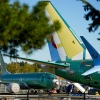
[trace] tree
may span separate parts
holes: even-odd
[[[36,63],[32,65],[34,69],[34,72],[39,72],[43,70],[39,68],[37,64],[38,63]]]
[[[20,64],[15,62],[11,62],[13,63],[7,64],[7,68],[8,72],[13,73],[21,73],[21,71]]]
[[[18,47],[22,47],[21,48],[25,53],[30,54],[35,50],[40,49],[45,45],[45,40],[49,34],[50,34],[56,30],[58,30],[62,27],[61,26],[58,20],[55,20],[53,24],[51,25],[48,24],[49,20],[50,19],[45,16],[45,9],[44,11],[46,4],[47,6],[47,2],[42,1],[37,3],[38,4],[34,6],[32,10],[29,10],[29,6],[26,4],[21,5],[20,2],[17,1],[12,4],[9,4],[9,0],[0,0],[0,47],[2,51],[8,53],[12,55],[17,55],[18,51]]]
[[[85,0],[80,0],[85,4],[84,9],[84,10],[89,12],[86,14],[85,14],[84,18],[88,21],[90,18],[92,22],[92,23],[89,24],[88,31],[91,32],[95,32],[98,28],[100,25],[100,11],[94,8],[90,3]],[[96,0],[99,1],[100,1],[100,0]],[[98,38],[99,39],[100,41],[100,38]]]
[[[40,72],[41,71],[40,67],[39,69],[36,63],[34,64],[30,64],[26,62],[10,62],[12,63],[7,64],[7,68],[8,72],[13,73],[29,73]]]

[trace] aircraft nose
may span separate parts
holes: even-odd
[[[59,81],[57,79],[53,79],[53,83],[56,87],[57,86],[59,85]]]

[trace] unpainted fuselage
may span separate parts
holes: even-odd
[[[86,76],[80,75],[85,72],[91,68],[95,66],[94,65],[93,60],[75,60],[73,61],[67,61],[69,62],[66,62],[70,64],[69,69],[64,69],[66,70],[62,69],[63,70],[59,69],[55,69],[55,74],[71,81],[76,82],[83,84],[88,85],[92,87],[98,87],[96,88],[100,87],[100,72],[99,71],[89,75]]]
[[[41,89],[50,89],[55,88],[55,84],[53,82],[54,79],[57,79],[56,76],[50,73],[42,73],[38,72],[40,73],[28,73],[24,74],[26,73],[22,74],[17,73],[19,74],[7,74],[1,75],[1,82],[6,83],[17,83],[21,86],[19,87],[23,89],[26,88]]]

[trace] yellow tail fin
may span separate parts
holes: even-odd
[[[62,50],[64,56],[66,53],[66,56],[69,58],[71,58],[76,55],[83,51],[83,48],[78,40],[75,36],[75,35],[72,31],[71,29],[65,21],[57,11],[51,3],[52,2],[48,2],[48,5],[46,7],[46,12],[48,12],[49,16],[49,17],[53,23],[54,20],[59,20],[59,21],[61,24],[61,29],[58,31],[53,33],[53,35],[55,42],[57,46],[58,52],[61,52]]]

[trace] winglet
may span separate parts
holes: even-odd
[[[86,76],[84,75],[88,75],[91,74],[100,70],[100,55],[99,54],[91,44],[82,36],[81,37],[81,38],[86,47],[90,54],[92,58],[94,63],[94,67],[82,74],[82,75]]]

